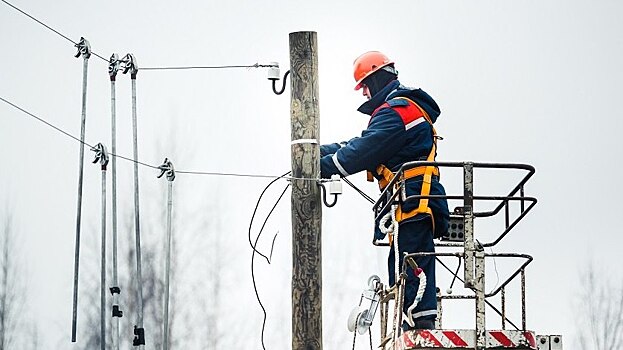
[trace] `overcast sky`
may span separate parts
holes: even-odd
[[[61,0],[52,2],[15,0],[11,2],[76,41],[85,36],[95,52],[105,57],[134,53],[140,66],[241,65],[279,61],[283,74],[289,65],[288,33],[307,29],[318,33],[321,134],[321,143],[345,140],[360,134],[368,119],[355,111],[364,98],[353,90],[352,61],[362,52],[379,49],[395,60],[402,83],[423,88],[436,99],[443,111],[435,127],[445,139],[440,143],[438,160],[523,163],[534,165],[538,171],[526,187],[527,194],[539,198],[539,204],[494,251],[529,253],[535,258],[527,273],[528,328],[540,334],[564,334],[566,349],[573,349],[575,320],[584,316],[572,311],[583,284],[583,268],[592,260],[601,278],[622,282],[623,274],[620,258],[623,235],[617,210],[622,195],[623,109],[619,95],[623,88],[623,45],[622,2],[612,0],[586,1],[323,1],[124,1],[92,2]],[[279,175],[290,168],[289,96],[273,94],[264,69],[141,71],[138,76],[139,158],[156,166],[169,156],[179,170],[191,170]],[[0,200],[11,203],[27,272],[29,312],[39,324],[45,349],[69,348],[79,144],[3,103],[0,107]],[[73,45],[4,4],[0,4],[0,96],[22,107],[73,134],[79,135],[82,59],[75,59]],[[324,348],[348,347],[352,339],[344,324],[370,274],[386,276],[385,251],[370,245],[372,223],[370,205],[348,188],[335,207],[323,210]],[[258,348],[262,314],[255,301],[248,268],[250,261],[246,230],[256,199],[268,179],[179,175],[176,223],[222,220],[227,253],[223,267],[231,274],[233,299],[246,307],[231,310],[241,315],[250,348]],[[267,226],[261,249],[269,249],[271,236],[278,231],[273,265],[258,263],[259,287],[269,311],[267,348],[289,348],[290,203],[288,194]],[[110,144],[110,91],[106,63],[94,57],[89,61],[87,142]],[[100,172],[86,151],[83,224],[87,241],[83,260],[98,264]],[[120,76],[117,83],[119,153],[131,156],[130,77]],[[146,212],[161,210],[166,183],[153,170],[141,168],[141,199]],[[511,186],[510,177],[487,173],[476,185],[477,193],[503,195]],[[119,161],[119,184],[126,200],[119,204],[125,218],[131,215],[132,164]],[[469,327],[473,316],[450,314],[448,327]],[[443,174],[447,190],[461,193],[460,176]],[[361,173],[351,178],[368,193],[376,196],[375,187]],[[476,223],[476,236],[490,237],[493,225]],[[281,189],[276,188],[264,205],[264,216]],[[180,249],[191,254],[183,244],[191,240],[180,232]],[[215,209],[206,215],[198,205],[207,202]],[[498,260],[496,266],[502,274],[511,264]],[[190,289],[181,279],[179,289]],[[159,243],[164,237],[145,238]],[[496,285],[495,275],[486,286]],[[286,327],[285,336],[275,330]],[[237,332],[229,323],[224,329]]]

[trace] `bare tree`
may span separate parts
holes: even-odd
[[[610,350],[619,350],[623,349],[623,284],[621,280],[615,281],[606,279],[602,276],[597,276],[596,269],[591,263],[585,272],[586,280],[579,294],[580,299],[577,304],[578,334],[578,341],[581,349]]]
[[[21,273],[18,258],[16,246],[14,239],[15,237],[13,225],[13,217],[8,209],[4,214],[1,223],[2,230],[0,233],[0,350],[4,350],[13,349],[16,344],[16,339],[18,335],[21,319],[20,315],[24,304],[25,287],[20,277]]]

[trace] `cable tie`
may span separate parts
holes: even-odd
[[[291,145],[300,144],[318,144],[318,140],[317,139],[305,138],[303,139],[299,139],[293,140],[291,141]]]

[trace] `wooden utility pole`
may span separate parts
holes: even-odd
[[[320,190],[316,181],[292,179],[292,231],[293,259],[292,282],[292,350],[322,350],[322,275],[321,252],[321,205]],[[291,85],[291,150],[292,178],[316,179],[320,175],[319,130],[319,106],[317,32],[295,32],[289,34]]]

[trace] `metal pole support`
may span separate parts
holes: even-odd
[[[134,171],[134,196],[135,218],[135,231],[136,269],[137,297],[138,301],[137,306],[137,325],[135,325],[134,332],[133,346],[138,346],[140,350],[144,350],[145,340],[143,324],[143,304],[142,281],[141,250],[140,228],[139,191],[138,158],[137,114],[136,91],[136,79],[138,68],[135,57],[131,54],[128,54],[124,57],[122,70],[124,74],[130,73],[132,85],[132,112]]]
[[[77,323],[78,293],[79,277],[80,233],[81,235],[81,218],[84,166],[84,145],[86,121],[86,109],[88,61],[91,55],[90,43],[82,37],[79,43],[75,45],[78,50],[74,57],[83,57],[83,75],[82,98],[82,103],[80,145],[79,167],[78,186],[77,211],[75,245],[74,268],[73,303],[71,341],[76,343]]]
[[[465,259],[464,272],[464,284],[465,288],[474,289],[475,285],[474,270],[474,258],[475,254],[474,229],[473,202],[473,163],[467,162],[463,164],[464,180],[464,203],[463,207],[464,215],[464,255]]]
[[[479,245],[475,254],[475,266],[476,272],[474,289],[476,296],[475,300],[476,318],[476,350],[483,350],[486,346],[486,332],[485,309],[485,255],[484,248]]]
[[[157,177],[160,178],[165,174],[168,181],[167,204],[167,238],[165,250],[166,257],[165,260],[165,274],[164,297],[163,326],[163,350],[168,350],[169,340],[169,302],[170,280],[170,265],[172,241],[172,185],[175,178],[175,173],[173,165],[166,157],[164,163],[158,167],[161,172]]]
[[[102,189],[101,208],[102,212],[101,219],[101,265],[100,288],[100,350],[106,350],[106,172],[109,159],[105,146],[101,143],[99,143],[90,150],[95,152],[95,158],[93,163],[99,163],[102,172],[101,185]]]
[[[112,296],[112,316],[114,320],[112,323],[113,333],[112,338],[113,344],[113,350],[119,350],[120,342],[120,318],[124,314],[120,309],[119,302],[119,298],[121,290],[118,283],[118,265],[117,254],[118,250],[117,241],[117,194],[116,157],[114,155],[111,159],[112,185],[112,251],[112,261],[113,265],[112,276],[112,286],[110,289]],[[116,78],[121,62],[117,54],[112,54],[109,63],[109,73],[111,85],[111,141],[112,139],[111,149],[111,153],[116,156]]]

